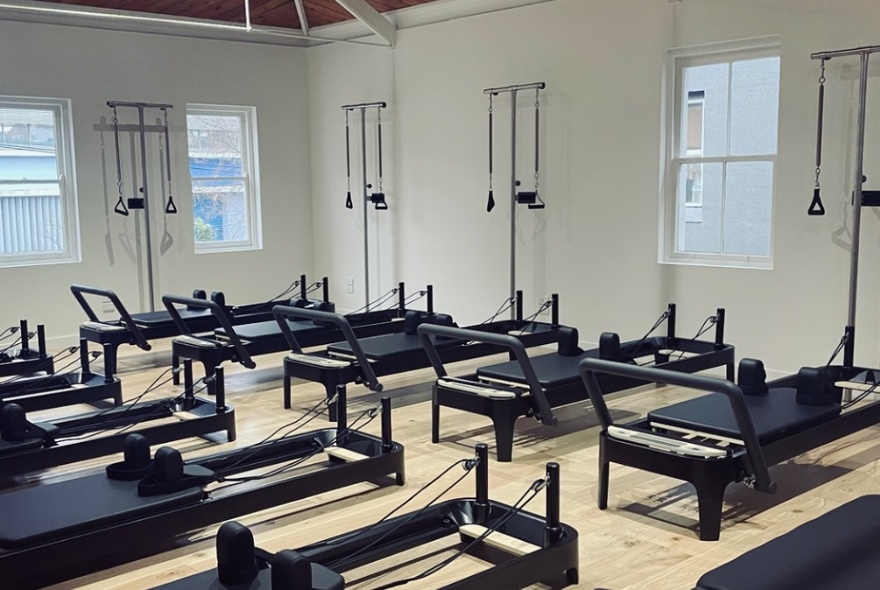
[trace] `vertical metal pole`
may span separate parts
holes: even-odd
[[[22,352],[29,350],[29,342],[28,327],[27,320],[21,318],[19,327],[20,335],[20,348]]]
[[[364,275],[365,305],[368,305],[370,301],[369,276],[369,249],[368,226],[368,196],[366,158],[366,109],[361,106],[361,148],[362,170],[363,200],[364,249]]]
[[[488,466],[488,445],[481,443],[476,446],[476,456],[478,462],[476,466],[475,512],[474,517],[477,523],[483,522],[488,518],[490,511],[488,480],[489,471]]]
[[[516,183],[516,122],[517,90],[511,90],[511,187],[510,212],[510,298],[514,297],[516,289],[516,194],[517,190]],[[511,319],[515,319],[515,310],[511,308],[510,313]]]
[[[144,202],[145,229],[146,239],[147,263],[147,276],[150,311],[155,312],[152,244],[150,208],[150,203],[148,185],[148,176],[146,152],[145,125],[144,106],[138,105],[140,143],[142,171],[142,180],[143,182],[142,191]]]
[[[389,397],[385,396],[380,399],[382,411],[381,424],[382,450],[383,453],[390,453],[393,449],[392,431],[391,408],[391,401]]]
[[[343,384],[337,384],[335,391],[336,396],[337,430],[337,437],[343,437],[343,433],[348,429],[347,416],[347,395],[346,386]],[[338,439],[337,442],[339,445],[343,444],[343,441]]]
[[[868,68],[869,56],[868,52],[861,52],[860,59],[859,97],[854,179],[853,226],[853,237],[851,255],[849,306],[847,320],[847,325],[854,328],[856,324],[856,308],[860,238],[864,152],[864,145],[866,121],[866,101],[868,77]],[[853,366],[854,338],[850,338],[846,346],[844,363],[848,366]]]
[[[545,510],[546,520],[544,535],[544,546],[548,547],[558,540],[562,531],[560,519],[560,467],[558,463],[554,462],[547,463],[546,472],[549,482],[546,488],[546,506]]]

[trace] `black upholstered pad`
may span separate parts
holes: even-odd
[[[820,406],[800,404],[795,401],[796,388],[773,388],[766,396],[745,396],[746,404],[755,427],[760,443],[766,444],[793,433],[832,419],[840,414],[840,406],[835,404]],[[655,410],[648,414],[648,421],[696,430],[738,439],[740,434],[727,398],[721,394],[715,393]]]
[[[282,337],[281,329],[276,321],[264,321],[236,326],[235,331],[242,340],[252,341],[276,339]],[[311,322],[301,321],[288,321],[289,326],[295,334],[309,330],[318,330],[322,328]],[[225,329],[219,328],[215,330],[215,335],[222,337],[226,336]]]
[[[835,509],[703,575],[698,582],[698,590],[831,590],[880,588],[880,545],[876,542],[880,536],[880,496],[873,495],[859,498]]]
[[[152,590],[268,590],[272,589],[271,580],[271,569],[262,569],[255,580],[249,584],[229,585],[224,585],[219,582],[216,571],[209,571],[156,587]],[[345,584],[342,576],[319,564],[311,564],[312,576],[312,590],[344,590]]]
[[[100,526],[144,516],[187,504],[196,504],[204,498],[202,488],[193,488],[177,493],[152,497],[139,497],[137,493],[137,482],[110,481],[103,473],[56,483],[17,490],[0,495],[0,548],[11,549],[29,546]]]
[[[578,364],[585,358],[598,358],[600,352],[596,349],[588,351],[576,356],[562,356],[556,353],[552,353],[530,358],[542,389],[549,389],[581,381]],[[518,362],[514,361],[507,362],[483,367],[477,370],[478,377],[496,379],[518,383],[524,383],[525,379]]]
[[[131,314],[132,319],[138,324],[151,327],[174,324],[168,311],[157,311],[155,312],[148,312]],[[186,309],[179,309],[178,311],[184,321],[213,316],[209,309],[196,309],[192,310]]]
[[[358,340],[367,358],[371,360],[381,361],[390,360],[396,357],[424,351],[417,334],[397,333],[364,338]],[[349,342],[344,341],[328,345],[327,350],[332,353],[354,356]],[[435,343],[438,348],[455,344],[460,341],[445,339],[436,339]]]

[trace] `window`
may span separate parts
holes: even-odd
[[[70,101],[65,99],[31,98],[0,96],[0,267],[69,262],[79,261],[79,243],[70,113]]]
[[[777,144],[780,59],[777,45],[743,46],[675,51],[670,54],[667,140],[667,159],[663,223],[663,262],[670,262],[770,268],[771,262],[773,186]]]
[[[260,206],[257,157],[256,112],[253,107],[240,107],[205,105],[187,105],[187,130],[189,165],[192,184],[195,251],[200,252],[212,252],[228,250],[257,249],[261,247]]]

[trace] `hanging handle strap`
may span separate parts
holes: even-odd
[[[545,204],[539,194],[539,156],[540,152],[539,133],[540,127],[539,123],[540,119],[540,102],[539,98],[540,88],[536,88],[535,105],[535,157],[534,174],[535,202],[528,204],[528,209],[545,209]]]
[[[346,158],[346,169],[347,191],[345,206],[348,209],[353,209],[353,205],[350,186],[351,184],[350,143],[349,115],[349,111],[347,109],[345,112],[346,121],[345,130]]]
[[[120,195],[114,209],[115,213],[125,216],[129,216],[129,211],[125,204],[122,196]]]
[[[113,106],[113,125],[117,178],[118,200],[114,208],[115,213],[125,216],[129,216],[129,211],[125,204],[122,194],[122,174],[120,152],[118,122],[118,114],[116,106]]]
[[[168,190],[169,194],[167,203],[165,209],[165,214],[177,214],[178,212],[177,208],[173,200],[172,191],[172,182],[169,127],[167,111],[167,108],[163,108],[164,118],[165,151],[166,161],[166,169],[168,184]]]
[[[824,97],[825,85],[825,60],[821,61],[821,72],[819,80],[818,111],[816,154],[815,182],[812,201],[808,209],[808,215],[813,216],[821,216],[825,214],[825,209],[821,200],[820,178],[823,130]]]
[[[488,156],[489,162],[489,189],[487,207],[487,212],[491,212],[495,206],[495,203],[493,191],[493,96],[491,93],[489,96],[489,152]]]
[[[378,192],[383,193],[383,157],[382,134],[381,105],[377,109],[377,130],[378,152]]]

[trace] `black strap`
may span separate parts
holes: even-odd
[[[120,195],[115,207],[114,210],[115,213],[125,216],[129,216],[129,211],[125,204],[122,196]]]
[[[822,203],[820,195],[820,190],[818,187],[814,189],[812,201],[808,209],[808,215],[813,216],[821,216],[825,214],[825,209]]]
[[[487,205],[487,212],[491,212],[495,206],[492,184],[493,176],[493,113],[492,96],[490,93],[489,120],[489,193]]]
[[[353,209],[353,205],[351,197],[350,186],[351,173],[350,154],[350,141],[349,118],[349,111],[346,110],[345,142],[346,146],[346,176],[348,189],[345,204],[346,208]]]

